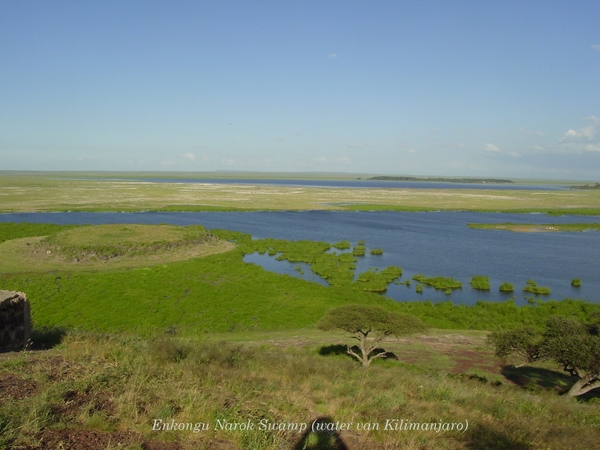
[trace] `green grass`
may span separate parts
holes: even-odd
[[[513,292],[514,290],[514,285],[511,283],[507,282],[503,282],[499,287],[499,291],[502,292]]]
[[[366,247],[362,245],[357,245],[353,247],[352,255],[356,257],[360,257],[365,256],[366,251]]]
[[[592,322],[595,316],[600,313],[600,304],[575,299],[553,300],[540,300],[524,306],[517,306],[512,299],[502,302],[490,302],[480,301],[473,305],[457,305],[449,301],[435,303],[428,301],[399,303],[398,311],[415,315],[435,328],[446,329],[464,329],[483,330],[508,329],[526,325],[542,329],[547,318],[553,315],[579,318],[585,322]]]
[[[524,292],[528,292],[532,293],[536,295],[548,295],[551,293],[551,289],[548,287],[538,286],[536,282],[534,280],[530,279],[525,282],[527,283],[523,289],[522,289]]]
[[[357,284],[366,284],[366,287],[358,287],[361,289],[373,292],[385,292],[389,283],[399,278],[402,274],[402,270],[400,267],[390,266],[381,270],[376,268],[370,268],[365,272],[361,273],[357,278]]]
[[[379,304],[393,311],[412,313],[437,328],[483,330],[502,325],[541,324],[550,314],[575,315],[587,320],[600,309],[600,305],[582,301],[568,300],[516,307],[513,303],[481,303],[468,307],[443,303],[415,302],[397,302],[367,291],[379,289],[401,273],[399,268],[388,268],[359,275],[360,281],[353,282],[352,254],[334,255],[325,251],[331,247],[327,243],[253,240],[247,234],[214,230],[213,234],[237,240],[239,247],[228,252],[148,267],[100,269],[85,271],[61,270],[39,272],[3,273],[0,277],[1,288],[26,292],[31,303],[34,324],[38,327],[78,328],[106,332],[126,331],[147,334],[154,330],[177,329],[188,335],[210,332],[298,329],[313,326],[328,308],[351,303]],[[268,272],[257,266],[243,262],[243,255],[260,247],[265,251],[274,247],[290,257],[312,262],[311,268],[320,267],[322,273],[338,283],[328,287],[289,276]],[[4,227],[6,237],[16,234]],[[21,234],[25,232],[22,224],[17,226]],[[416,283],[417,293],[422,287],[422,283]]]
[[[0,243],[10,240],[28,237],[40,236],[44,236],[61,231],[78,227],[78,225],[64,225],[44,224],[24,223],[0,222]]]
[[[48,250],[59,253],[68,258],[83,258],[91,256],[103,259],[113,258],[127,254],[136,255],[156,252],[162,250],[200,244],[210,241],[211,237],[205,228],[198,225],[185,227],[168,225],[131,225],[113,225],[83,226],[51,234],[41,241],[42,246]]]
[[[571,286],[576,287],[580,287],[581,285],[581,279],[579,278],[573,278],[571,282]]]
[[[427,277],[421,274],[413,275],[412,279],[418,281],[418,282],[436,289],[445,291],[448,289],[458,289],[462,288],[462,283],[459,281],[449,277],[443,277],[439,276],[435,277]]]
[[[371,255],[383,255],[383,249],[377,248],[375,249],[371,249],[370,252]]]
[[[469,283],[473,289],[480,290],[490,290],[490,288],[489,277],[485,276],[477,275],[475,275]]]

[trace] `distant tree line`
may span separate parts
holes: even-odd
[[[569,187],[572,189],[585,190],[595,190],[600,189],[600,183],[597,183],[593,184],[577,185]]]

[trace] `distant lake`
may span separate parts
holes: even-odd
[[[154,224],[165,223],[180,225],[200,224],[210,229],[218,228],[241,231],[252,234],[256,238],[274,238],[292,240],[304,239],[334,243],[346,239],[355,244],[359,240],[364,240],[367,248],[383,248],[384,254],[380,256],[367,255],[359,259],[357,270],[361,272],[370,267],[400,266],[404,270],[403,281],[418,273],[428,276],[450,276],[463,282],[463,288],[448,295],[426,287],[421,295],[414,292],[415,282],[409,287],[391,284],[386,295],[398,300],[409,301],[431,300],[435,302],[449,300],[458,303],[472,304],[478,300],[501,301],[514,295],[518,304],[526,304],[526,297],[521,290],[527,279],[532,278],[541,286],[548,286],[553,290],[551,296],[537,296],[543,299],[581,298],[600,303],[600,267],[597,262],[600,252],[600,232],[517,233],[508,231],[471,229],[467,227],[468,222],[489,223],[599,223],[600,217],[580,216],[549,216],[541,214],[476,213],[468,212],[349,212],[327,211],[283,212],[213,212],[135,213],[34,213],[0,214],[0,222],[22,222],[74,224],[137,223]],[[314,276],[305,266],[302,274],[287,262],[278,262],[265,256],[248,255],[246,261],[262,264],[266,269],[301,277]],[[490,276],[492,291],[482,292],[471,289],[468,282],[474,274]],[[498,293],[498,287],[504,280],[515,284],[515,292],[510,295]],[[571,288],[570,283],[573,278],[582,278],[581,288]]]
[[[313,180],[266,179],[208,178],[204,179],[168,178],[124,178],[115,180],[134,182],[181,183],[214,184],[272,185],[332,188],[385,188],[408,189],[470,189],[515,190],[540,190],[544,191],[569,190],[570,186],[553,185],[519,184],[469,183],[441,182],[415,181],[388,181],[363,179],[349,180]],[[85,178],[89,179],[100,179],[98,178]]]

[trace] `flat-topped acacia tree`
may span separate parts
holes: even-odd
[[[379,344],[388,336],[401,336],[424,331],[429,327],[415,316],[388,311],[378,306],[353,304],[334,308],[328,311],[318,324],[318,328],[325,331],[340,330],[351,333],[358,342],[359,354],[351,346],[347,346],[347,353],[354,357],[362,363],[363,367],[368,367],[373,359],[386,357],[386,352],[375,352]]]

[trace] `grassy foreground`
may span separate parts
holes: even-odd
[[[82,449],[217,449],[335,449],[330,433],[310,433],[308,428],[314,420],[325,418],[340,425],[334,437],[351,449],[579,449],[594,449],[600,437],[600,401],[577,402],[556,394],[570,385],[566,377],[544,368],[467,367],[458,363],[462,359],[474,360],[474,353],[490,358],[489,351],[476,351],[463,342],[480,342],[478,336],[438,335],[449,350],[446,354],[422,341],[407,339],[387,346],[400,356],[400,360],[378,361],[367,371],[343,354],[339,344],[345,339],[331,335],[310,336],[310,340],[276,335],[266,340],[245,336],[246,343],[232,342],[228,336],[186,339],[158,335],[145,339],[129,335],[68,333],[60,346],[48,351],[5,355],[0,358],[0,430],[0,448],[36,450],[45,448]],[[410,424],[429,424],[424,429],[409,429]],[[239,426],[248,428],[233,430],[226,426]],[[179,429],[169,429],[175,423]]]

